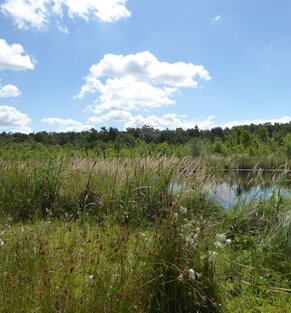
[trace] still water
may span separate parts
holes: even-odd
[[[241,185],[237,184],[231,185],[225,182],[215,185],[206,184],[204,187],[209,199],[216,201],[217,203],[226,208],[231,208],[241,203],[250,202],[251,200],[264,201],[275,195],[279,195],[285,197],[291,197],[291,190],[285,187],[273,186],[253,186],[247,189],[243,189]]]
[[[256,173],[249,171],[243,171],[226,171],[214,173],[216,183],[206,183],[203,188],[208,198],[213,201],[226,208],[232,208],[239,204],[249,202],[254,200],[259,201],[264,201],[275,195],[291,198],[291,172],[264,172]],[[191,188],[186,182],[180,183],[175,182],[172,186],[172,191],[175,193],[179,193]]]

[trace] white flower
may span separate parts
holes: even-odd
[[[226,235],[224,234],[217,234],[216,236],[218,240],[225,241],[226,239]]]
[[[93,280],[94,276],[93,275],[89,275],[89,280]]]
[[[198,279],[202,276],[202,273],[200,273],[196,272],[196,275]]]
[[[231,239],[226,239],[226,244],[231,244]]]
[[[183,214],[187,214],[187,208],[183,207],[180,208],[180,213]]]
[[[174,220],[178,220],[178,213],[174,213]]]
[[[208,260],[209,262],[213,262],[215,258],[218,254],[217,252],[213,251],[209,251]]]
[[[193,246],[195,244],[195,240],[190,236],[188,236],[185,238],[186,244]]]
[[[188,273],[190,280],[195,281],[195,272],[192,268],[188,270]]]
[[[177,278],[178,281],[182,282],[184,278],[183,275],[184,274],[180,274]]]
[[[4,241],[0,239],[0,246],[3,246],[4,245]]]
[[[214,245],[215,245],[216,248],[223,248],[224,246],[224,244],[222,242],[218,241],[216,241]]]
[[[193,281],[197,280],[196,279],[196,278],[199,279],[202,275],[202,273],[195,272],[191,267],[188,271],[189,279]]]

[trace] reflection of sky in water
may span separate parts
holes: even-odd
[[[271,186],[267,187],[257,186],[252,187],[246,192],[241,185],[237,184],[232,186],[225,182],[220,184],[214,185],[208,184],[203,187],[209,196],[209,199],[213,200],[217,202],[222,206],[228,208],[233,207],[239,203],[248,202],[252,200],[266,200],[270,198],[274,193],[279,193],[283,196],[290,197],[291,195],[291,191],[285,188],[280,188],[276,186]]]
[[[216,202],[222,206],[226,208],[231,208],[235,206],[240,203],[248,202],[252,200],[266,200],[270,198],[274,193],[278,193],[283,196],[287,197],[291,197],[291,190],[286,188],[275,186],[269,186],[265,187],[261,186],[253,186],[246,189],[243,184],[234,184],[232,185],[226,182],[216,184],[206,184],[204,187],[204,191],[208,194],[208,198]],[[182,193],[188,190],[191,190],[191,186],[186,183],[188,182],[171,182],[170,189],[171,193],[176,194]]]

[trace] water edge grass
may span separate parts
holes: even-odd
[[[209,312],[290,312],[290,200],[282,198],[277,194],[265,201],[251,201],[231,210],[227,210],[208,200],[203,190],[203,185],[214,179],[208,172],[202,162],[188,158],[137,158],[97,160],[81,159],[59,159],[47,161],[2,163],[0,202],[1,212],[0,247],[1,303],[0,312]],[[186,180],[185,189],[175,193],[171,190],[172,181]]]

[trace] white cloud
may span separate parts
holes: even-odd
[[[87,21],[92,18],[95,18],[102,22],[114,22],[124,17],[128,17],[132,14],[126,7],[127,0],[46,0],[6,0],[1,6],[1,11],[6,15],[10,16],[14,21],[19,29],[23,29],[32,28],[40,30],[48,28],[51,22],[51,18],[57,18],[57,24],[66,12],[67,12],[70,18],[81,18]]]
[[[89,130],[92,128],[95,128],[91,125],[85,124],[85,125],[77,121],[72,119],[52,118],[45,118],[40,121],[43,123],[49,124],[51,125],[55,125],[58,127],[57,130],[59,132],[71,132],[69,131],[79,132]]]
[[[219,15],[214,17],[213,16],[211,23],[211,25],[214,25],[220,23],[222,21],[222,17]]]
[[[100,90],[102,93],[98,100],[98,103],[90,108],[93,112],[97,114],[107,110],[128,110],[147,109],[156,108],[164,105],[168,105],[176,103],[171,98],[176,91],[176,89],[167,87],[159,88],[147,83],[136,81],[131,78],[124,78],[122,79],[108,79],[105,84]]]
[[[125,124],[125,128],[130,127],[142,127],[143,125],[147,125],[154,128],[163,129],[167,128],[172,129],[179,128],[179,127],[187,129],[187,128],[191,128],[195,127],[195,125],[189,121],[183,120],[176,114],[172,113],[169,113],[164,115],[160,117],[152,115],[151,115],[147,117],[141,116],[143,115],[132,116],[131,120],[127,121]]]
[[[9,45],[4,39],[0,39],[0,70],[10,69],[11,70],[31,70],[34,68],[34,64],[30,56],[24,54],[24,50],[21,44],[15,44]]]
[[[26,133],[32,132],[31,128],[28,127],[29,123],[30,125],[31,120],[27,114],[20,112],[15,108],[10,106],[5,105],[1,105],[3,106],[0,106],[0,129],[3,131],[19,132]]]
[[[161,117],[153,115],[147,116],[146,117],[140,114],[138,115],[132,115],[130,112],[122,110],[112,110],[106,114],[98,116],[93,116],[88,119],[88,123],[99,124],[106,122],[118,121],[119,122],[124,122],[124,129],[130,127],[139,128],[145,125],[155,128],[160,129],[164,129],[168,128],[171,129],[175,129],[180,127],[184,129],[193,128],[197,125],[201,129],[205,129],[210,128],[213,124],[212,120],[216,117],[210,116],[204,120],[201,121],[187,120],[185,116],[178,115],[174,113],[169,113],[162,116]]]
[[[210,129],[215,127],[230,128],[234,126],[256,124],[273,123],[287,123],[291,121],[291,117],[286,116],[276,119],[261,119],[249,120],[233,121],[225,123],[219,123],[215,122],[215,116],[210,116],[202,120],[193,120],[187,119],[186,115],[178,115],[174,113],[169,113],[159,117],[154,115],[144,116],[140,114],[138,115],[132,115],[130,112],[122,110],[113,110],[106,114],[97,116],[93,116],[88,119],[88,123],[96,124],[100,124],[107,122],[124,122],[124,129],[130,127],[139,128],[145,125],[155,128],[160,129],[167,129],[165,128],[174,129],[179,128],[188,129],[193,128],[197,125],[202,130]]]
[[[135,78],[135,80],[142,81],[154,84],[160,84],[175,87],[197,87],[197,79],[210,79],[210,76],[208,72],[203,66],[190,63],[181,62],[171,63],[159,61],[154,55],[147,51],[146,51],[135,54],[121,55],[107,54],[98,64],[91,66],[89,77],[97,78],[104,77],[120,79],[127,77]]]
[[[0,98],[2,98],[17,97],[21,95],[21,94],[20,90],[16,86],[9,84],[2,87],[0,85]]]
[[[235,126],[247,125],[254,124],[258,125],[259,124],[272,123],[270,124],[281,123],[287,123],[291,122],[291,117],[287,116],[283,116],[283,117],[276,119],[260,119],[235,121],[227,122],[220,125],[222,128],[227,128],[225,127],[231,128]]]
[[[156,108],[165,105],[175,104],[173,98],[180,88],[197,88],[199,80],[210,80],[211,78],[208,71],[202,65],[195,65],[191,63],[178,62],[174,63],[160,62],[154,55],[147,51],[141,53],[126,55],[120,55],[108,54],[98,63],[90,68],[90,72],[86,79],[86,83],[82,87],[79,94],[73,98],[82,98],[88,94],[100,93],[94,105],[89,108],[97,114],[107,110],[131,110]]]

